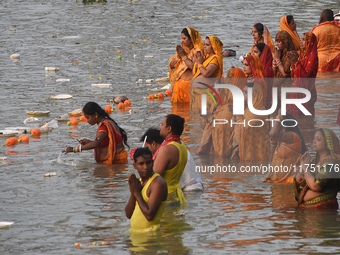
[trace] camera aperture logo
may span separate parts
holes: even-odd
[[[281,115],[286,115],[286,105],[292,104],[296,106],[305,116],[309,116],[313,115],[303,106],[303,103],[307,103],[311,98],[311,94],[309,90],[303,88],[291,87],[281,87]],[[215,84],[214,88],[208,85],[203,83],[200,83],[211,89],[216,95],[220,101],[221,107],[222,105],[221,99],[215,89],[229,89],[232,94],[233,98],[233,115],[244,115],[244,95],[241,89],[234,85],[228,84]],[[252,87],[247,87],[248,91],[247,102],[248,108],[253,114],[261,116],[267,116],[273,113],[277,110],[278,102],[278,88],[274,87],[272,89],[273,96],[272,99],[272,105],[270,109],[264,110],[259,110],[255,109],[253,105],[252,94]],[[216,105],[217,105],[216,101],[211,93],[201,94],[201,115],[206,115],[207,111],[207,94],[209,94],[213,99]],[[218,124],[227,124],[229,121],[231,126],[234,124],[242,124],[245,126],[246,123],[238,123],[231,120],[221,119],[213,119],[213,127]],[[264,123],[261,119],[248,120],[248,126],[253,127],[262,127]],[[302,93],[307,97],[295,99],[287,98],[288,93]],[[256,126],[249,123],[249,122],[260,121],[261,125]],[[280,121],[276,119],[266,119],[266,121],[271,121],[273,127],[273,121]],[[294,121],[296,127],[297,121],[293,119],[285,120],[288,121]],[[293,127],[291,126],[285,126],[282,120],[281,124],[285,127]],[[203,89],[204,91],[208,92],[207,90]]]

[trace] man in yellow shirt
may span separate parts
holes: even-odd
[[[182,203],[186,203],[186,200],[180,186],[179,182],[187,162],[187,150],[184,144],[181,142],[180,137],[183,131],[184,127],[184,119],[178,115],[172,114],[168,114],[163,120],[160,126],[160,134],[165,140],[153,155],[155,159],[154,168],[154,172],[162,176],[165,180],[167,184],[168,188],[168,197],[167,201],[172,201]]]
[[[153,172],[153,163],[151,151],[147,148],[138,148],[134,154],[134,167],[138,172],[140,176],[140,180],[137,179],[134,173],[131,173],[128,179],[129,186],[131,194],[128,203],[125,208],[127,218],[131,219],[130,223],[131,225],[131,231],[142,232],[157,230],[160,226],[160,220],[165,207],[168,192],[165,180],[158,174]]]

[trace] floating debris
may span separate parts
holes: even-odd
[[[49,177],[56,176],[56,172],[46,172],[48,173],[44,173],[44,177]]]

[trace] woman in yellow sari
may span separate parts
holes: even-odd
[[[204,59],[200,52],[197,52],[193,59],[194,64],[193,69],[192,93],[193,97],[191,101],[191,105],[192,111],[196,111],[201,105],[201,94],[205,93],[205,91],[199,88],[208,89],[211,93],[212,91],[206,86],[199,83],[204,83],[213,86],[217,78],[219,78],[222,76],[223,68],[223,55],[222,57],[223,44],[218,37],[214,36],[209,36],[205,38],[204,47]],[[207,99],[208,106],[209,108],[213,100]]]
[[[235,123],[238,119],[241,123],[245,123],[236,125],[230,139],[230,151],[231,159],[236,159],[238,158],[243,161],[256,161],[267,160],[270,158],[269,141],[269,122],[267,122],[268,116],[261,116],[253,114],[249,109],[247,105],[247,99],[248,89],[252,87],[252,102],[255,109],[260,110],[265,110],[263,102],[263,94],[260,85],[253,83],[247,83],[243,91],[245,100],[245,111],[244,115],[236,118]]]
[[[192,78],[193,60],[194,55],[198,52],[203,52],[203,41],[199,32],[194,29],[190,27],[187,27],[182,30],[181,34],[181,38],[182,46],[178,45],[176,47],[177,54],[169,59],[169,64],[170,80],[172,89],[173,91],[172,96],[171,103],[190,103],[190,79]]]
[[[300,47],[300,38],[296,30],[296,24],[294,19],[292,15],[285,15],[287,16],[283,16],[280,21],[280,31],[287,31],[290,35],[293,41],[295,48],[299,55]]]
[[[231,135],[230,122],[231,118],[232,120],[233,115],[228,106],[233,104],[233,98],[230,90],[226,89],[221,89],[220,96],[223,106],[219,105],[213,105],[204,117],[204,121],[202,122],[202,126],[204,130],[199,148],[197,154],[214,154],[218,156],[228,156],[230,133]],[[227,78],[223,80],[223,83],[235,85],[236,86],[243,91],[247,81],[246,77],[242,70],[238,68],[234,68],[227,71]],[[213,119],[223,119],[228,120],[228,123],[224,125],[216,125],[213,127]]]
[[[255,45],[259,43],[264,43],[270,47],[271,52],[274,50],[275,46],[269,31],[266,26],[261,23],[256,23],[253,27],[252,34],[254,41],[253,45],[250,51],[251,52],[252,52]]]

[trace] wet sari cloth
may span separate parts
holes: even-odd
[[[298,31],[293,31],[291,27],[290,26],[287,21],[287,17],[288,15],[284,16],[283,16],[280,21],[280,31],[287,31],[290,35],[291,37],[296,51],[299,53],[300,49],[300,38],[297,32]]]
[[[271,165],[273,169],[282,169],[284,170],[270,172],[267,178],[262,181],[289,183],[293,183],[293,179],[295,174],[294,167],[299,163],[301,156],[302,147],[302,143],[300,138],[295,132],[289,131],[294,135],[293,142],[289,144],[283,142],[279,142],[275,149]],[[285,168],[281,168],[281,166],[284,167]]]
[[[245,57],[251,70],[253,78],[251,78],[250,77],[249,82],[253,82],[259,84],[261,87],[263,95],[263,105],[266,106],[267,104],[267,85],[264,79],[264,70],[262,62],[259,57],[258,57],[255,55],[250,55],[246,57]]]
[[[340,189],[340,184],[339,173],[335,170],[335,166],[339,166],[340,162],[339,149],[339,140],[333,131],[329,129],[321,128],[326,141],[326,145],[331,155],[322,161],[319,160],[319,156],[317,152],[314,162],[315,166],[315,171],[311,171],[315,178],[316,183],[322,188],[319,192],[324,194],[304,202],[304,197],[310,189],[305,179],[300,183],[296,183],[296,179],[294,177],[294,183],[295,197],[298,202],[298,207],[303,208],[317,208],[334,209],[338,209],[338,203],[336,198],[337,194]]]
[[[99,147],[94,149],[94,151],[95,159],[97,163],[110,164],[123,164],[128,163],[128,154],[125,150],[124,145],[118,149],[116,148],[117,146],[115,136],[115,134],[121,136],[120,132],[118,128],[112,121],[108,119],[105,119],[99,124],[97,133],[98,135],[99,130],[102,125],[105,125],[108,131],[109,145],[103,148]],[[103,152],[105,149],[106,153],[104,154]]]
[[[314,27],[311,31],[316,36],[317,40],[317,48],[318,52],[319,64],[318,68],[319,72],[330,71],[340,72],[340,25],[333,21],[328,21],[318,25]]]
[[[223,69],[223,55],[222,57],[223,44],[219,39],[218,37],[214,36],[208,36],[209,39],[212,47],[215,54],[206,58],[203,63],[203,68],[207,68],[209,64],[215,64],[217,67],[214,77],[209,78],[209,81],[207,81],[208,85],[213,86],[215,81],[213,78],[219,79],[222,75]],[[194,89],[190,92],[192,93],[191,108],[192,111],[197,111],[201,106],[201,95],[207,93],[203,90],[199,89]],[[196,81],[200,81],[200,77],[196,80],[195,80],[201,73],[199,68],[197,68],[197,64],[196,62],[193,68],[193,83]],[[207,103],[209,109],[213,103],[213,100],[209,97],[207,97]],[[211,93],[214,93],[208,88],[204,88],[207,90]],[[203,82],[203,78],[202,81],[200,82]]]
[[[268,29],[265,25],[263,25],[264,29],[263,33],[262,35],[264,39],[264,43],[270,48],[270,52],[272,52],[274,50],[275,46],[272,38],[270,33]],[[250,52],[252,52],[254,47],[258,42],[255,41],[253,44],[252,48],[251,48]],[[255,26],[254,24],[253,28]]]
[[[312,33],[305,33],[306,39],[306,50],[302,51],[296,64],[292,65],[291,76],[293,80],[292,87],[304,88],[310,91],[311,95],[311,99],[306,103],[302,104],[314,117],[315,113],[314,105],[317,99],[317,94],[315,84],[315,80],[318,70],[318,60],[317,41],[316,36]],[[291,104],[288,107],[288,112],[294,116],[300,116],[304,115],[295,105]],[[305,95],[298,93],[290,93],[290,98],[295,99],[304,98]]]
[[[190,79],[181,79],[181,77],[185,72],[188,68],[184,61],[179,57],[177,53],[177,54],[169,59],[169,65],[170,79],[171,85],[173,92],[171,102],[174,103],[190,103]],[[183,45],[182,46],[186,53],[188,59],[192,60],[193,56],[199,51],[203,51],[203,41],[198,31],[192,28],[186,27],[191,38],[191,40],[194,46],[193,49],[189,49],[189,48]],[[177,63],[174,70],[170,68],[170,63],[177,58]]]
[[[292,63],[290,59],[287,54],[290,51],[296,50],[295,49],[292,39],[290,35],[287,31],[281,31],[277,33],[275,40],[277,41],[281,41],[283,44],[283,49],[280,50],[280,59],[282,62],[286,76],[285,76],[280,72],[278,67],[274,72],[273,88],[274,87],[278,87],[278,100],[279,106],[281,101],[280,99],[281,91],[281,87],[290,87],[292,82],[291,80],[291,76],[290,72]]]
[[[213,123],[206,123],[203,133],[200,145],[197,154],[214,154],[218,156],[226,156],[228,155],[230,135],[231,135],[230,122],[233,116],[232,112],[230,110],[228,105],[233,103],[233,98],[230,90],[226,89],[221,89],[219,94],[223,105],[212,106],[210,110],[214,119],[223,119],[228,121],[228,123],[224,125],[220,124],[213,126]],[[223,83],[228,84],[232,84],[238,87],[242,92],[246,84],[247,80],[245,74],[240,68],[234,68],[227,71],[227,78],[223,79]]]
[[[233,158],[237,158],[237,146],[235,146],[235,140],[238,141],[238,153],[240,160],[245,161],[256,161],[267,160],[270,158],[269,141],[269,124],[266,120],[269,116],[259,116],[252,113],[247,107],[245,110],[245,114],[239,118],[241,124],[233,125],[235,127],[230,140],[232,148],[230,152]],[[253,96],[252,94],[253,104],[254,108],[258,110],[265,110],[263,103],[263,96],[261,86],[255,83],[253,87]],[[261,127],[251,127],[250,125],[256,126],[260,126],[262,124],[258,121],[251,122],[248,126],[249,121],[254,119],[262,120],[263,124]],[[236,138],[234,141],[234,137]]]
[[[264,70],[264,77],[266,82],[267,88],[267,94],[266,103],[265,105],[266,109],[270,109],[272,100],[272,90],[274,74],[274,71],[272,67],[272,63],[273,59],[272,55],[272,51],[269,47],[268,45],[265,45],[261,53],[260,58],[260,59],[262,62]]]

